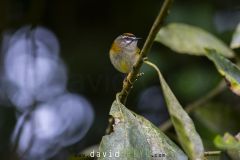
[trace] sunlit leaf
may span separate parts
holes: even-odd
[[[240,23],[239,23],[236,29],[236,30],[233,35],[232,40],[230,45],[232,49],[235,49],[240,48]]]
[[[231,90],[238,95],[240,95],[240,70],[238,66],[233,63],[229,60],[219,54],[214,50],[212,50],[206,49],[207,53],[208,54],[206,54],[209,59],[214,62],[215,65],[221,75],[224,76],[227,82],[228,83]]]
[[[127,109],[124,105],[116,101],[114,101],[111,108],[110,115],[114,116],[114,121],[113,132],[109,135],[103,136],[100,146],[101,158],[99,159],[110,160],[118,159],[124,160],[137,159],[135,160],[154,159],[161,159],[174,160],[187,160],[186,156],[169,138],[150,122],[144,118]],[[112,157],[108,156],[111,151]],[[105,158],[104,154],[107,154]]]
[[[178,136],[180,142],[183,148],[191,160],[202,160],[204,156],[204,149],[202,141],[200,137],[195,128],[194,124],[192,120],[182,107],[164,79],[160,72],[159,71],[159,76],[161,83],[162,88],[166,103],[175,129]]]
[[[240,158],[240,139],[239,139],[236,137],[235,137],[228,133],[225,133],[223,138],[219,134],[214,140],[214,142],[217,147],[221,149],[226,150],[230,157],[234,160],[239,160]]]
[[[195,55],[205,55],[206,53],[205,48],[211,48],[216,50],[223,55],[227,57],[233,57],[234,53],[220,40],[211,34],[204,30],[200,28],[193,26],[185,24],[179,23],[171,23],[161,29],[157,35],[155,41],[162,43],[173,50],[180,53]]]

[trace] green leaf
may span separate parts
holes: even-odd
[[[240,70],[237,65],[236,65],[229,60],[219,54],[214,50],[212,50],[206,49],[207,53],[208,54],[206,54],[209,59],[214,62],[215,65],[220,74],[225,77],[225,78],[228,83],[231,90],[238,95],[240,95]]]
[[[216,138],[214,140],[215,145],[219,148],[223,150],[226,150],[230,157],[234,160],[239,160],[240,158],[240,139],[239,139],[236,137],[235,137],[228,133],[226,133],[225,132],[224,137],[219,136],[221,135],[216,136]]]
[[[229,48],[220,40],[211,34],[204,30],[200,28],[193,26],[181,23],[171,23],[166,26],[162,28],[161,28],[156,37],[155,41],[162,43],[176,52],[187,54],[196,55],[205,55],[206,53],[205,48],[209,48],[217,50],[218,52],[227,57],[233,57],[234,55],[233,51]]]
[[[157,71],[160,81],[163,93],[168,109],[171,119],[181,145],[191,160],[203,160],[204,158],[204,149],[202,141],[200,137],[195,128],[193,121],[182,107],[175,96],[166,82],[157,66],[151,62],[145,59],[144,63],[148,65]]]
[[[168,85],[161,74],[159,74],[160,79],[163,92],[164,96],[172,121],[180,142],[183,148],[191,160],[202,160],[204,157],[204,149],[202,141],[200,137],[195,128],[193,121],[182,107],[175,96],[172,92]]]
[[[117,101],[114,101],[111,108],[110,115],[112,115],[115,121],[113,127],[114,131],[109,135],[103,137],[99,148],[101,153],[101,160],[115,160],[115,159],[128,160],[137,159],[135,160],[154,159],[163,159],[163,157],[158,157],[165,155],[164,159],[171,160],[187,160],[186,156],[169,138],[150,122],[141,116],[136,114],[128,109],[122,104]],[[119,157],[109,157],[110,151],[113,156],[116,152]],[[108,153],[106,157],[102,157],[104,153]],[[157,157],[151,157],[153,156],[159,156]]]
[[[240,141],[236,138],[230,134],[229,133],[225,133],[224,136],[224,137],[219,136],[221,135],[216,136],[216,138],[214,140],[215,145],[219,148],[225,150],[239,150],[240,152]]]
[[[239,23],[236,29],[236,30],[233,35],[232,40],[230,45],[232,49],[235,49],[240,48],[240,23]]]

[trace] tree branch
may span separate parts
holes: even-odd
[[[128,74],[127,79],[127,80],[123,82],[123,87],[120,93],[119,94],[119,99],[121,103],[125,104],[127,97],[132,88],[133,84],[136,80],[138,76],[139,71],[143,63],[143,57],[144,59],[147,55],[147,54],[151,48],[155,38],[161,27],[165,18],[167,15],[169,11],[169,9],[172,3],[172,0],[165,0],[156,19],[155,20],[150,31],[142,49],[140,53],[140,55],[135,65],[134,66],[132,71]]]

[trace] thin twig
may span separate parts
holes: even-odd
[[[221,92],[226,88],[226,85],[223,79],[218,85],[207,94],[196,101],[186,106],[185,109],[187,113],[190,113],[197,108],[203,105],[208,101],[217,95]],[[168,120],[161,125],[160,124],[160,128],[162,131],[166,131],[171,128],[172,124],[171,120],[170,119]]]
[[[221,151],[206,151],[205,153],[204,151],[204,156],[214,156],[222,154],[221,153]]]
[[[133,86],[133,84],[136,80],[138,78],[138,74],[141,67],[143,63],[143,59],[147,56],[148,53],[151,48],[155,38],[162,25],[164,20],[168,13],[173,0],[165,0],[161,8],[159,13],[154,22],[146,40],[142,49],[140,53],[140,55],[136,63],[133,67],[132,71],[128,74],[127,78],[128,79],[123,82],[123,87],[121,91],[117,94],[117,98],[121,103],[125,104],[127,97],[131,90]],[[113,117],[110,117],[109,120],[108,128],[106,129],[106,133],[108,134],[112,132],[112,126],[114,122],[114,121]]]
[[[155,38],[161,27],[165,18],[167,15],[170,7],[172,3],[172,0],[165,0],[156,19],[155,20],[146,40],[142,49],[140,53],[140,55],[135,65],[134,66],[132,71],[128,74],[127,79],[128,80],[124,81],[122,90],[121,91],[119,94],[119,100],[124,104],[125,104],[127,97],[133,85],[133,83],[137,78],[139,71],[143,63],[143,58],[147,56],[148,53],[151,48]]]

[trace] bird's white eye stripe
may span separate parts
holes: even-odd
[[[131,41],[136,39],[136,37],[126,36],[122,36],[123,39],[127,40],[131,40]]]
[[[131,38],[131,37],[123,35],[122,36],[123,39]]]

